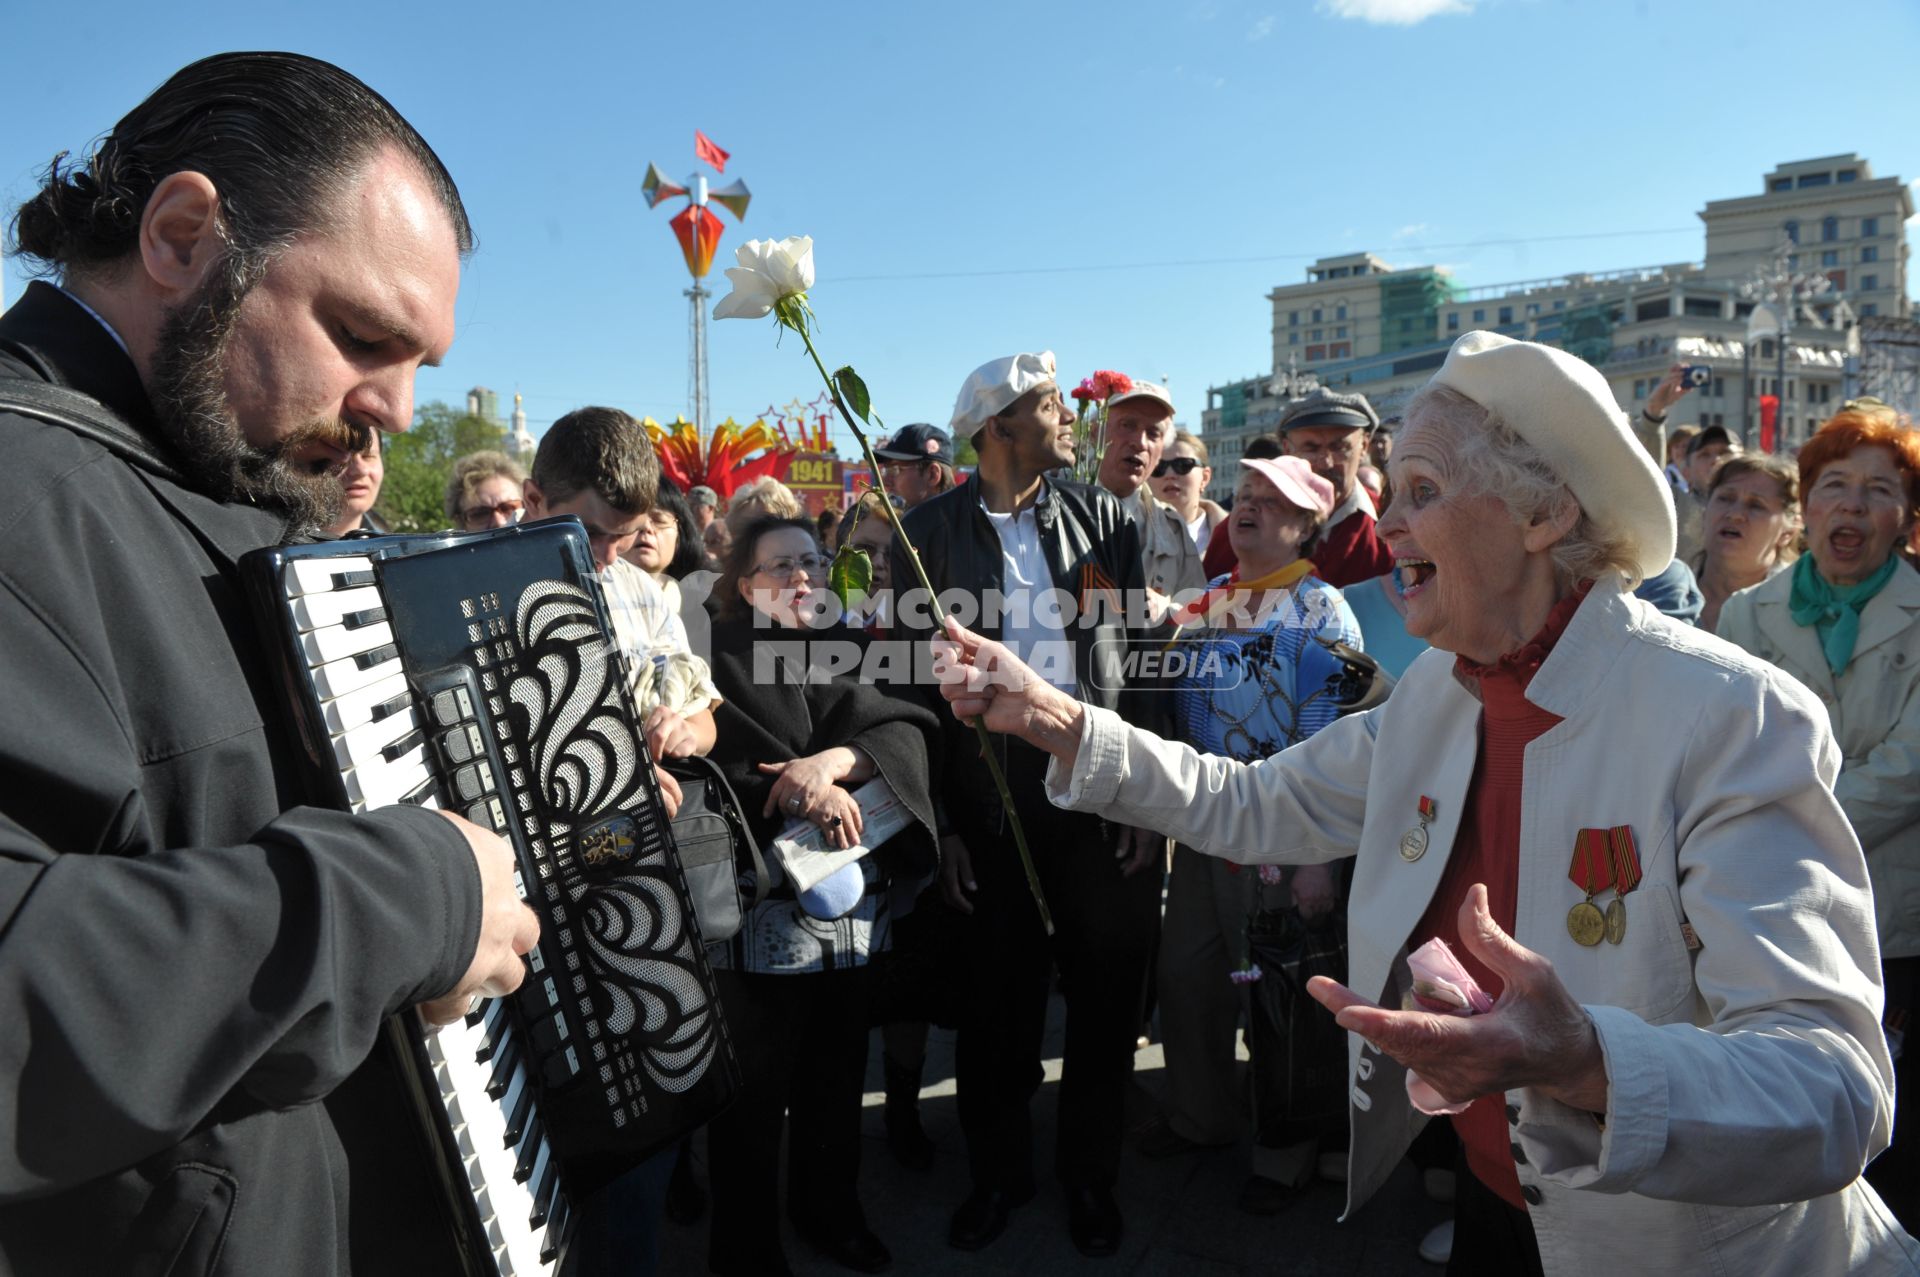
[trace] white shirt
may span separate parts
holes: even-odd
[[[1072,643],[1064,637],[1066,621],[1059,608],[1051,605],[1055,587],[1039,535],[1036,509],[1047,498],[1043,487],[1038,501],[1017,513],[996,513],[981,505],[1001,542],[1003,557],[1003,600],[1000,614],[1002,641],[1024,662],[1055,687],[1072,695],[1077,692]]]
[[[635,707],[643,717],[660,705],[684,716],[717,705],[722,699],[714,686],[707,663],[692,652],[684,624],[657,583],[646,572],[620,558],[598,575],[617,641],[628,658]]]
[[[1210,540],[1211,531],[1208,511],[1203,507],[1200,512],[1194,519],[1187,522],[1186,527],[1198,550],[1204,553]]]

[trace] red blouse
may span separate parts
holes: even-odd
[[[1454,848],[1433,899],[1415,929],[1410,949],[1436,936],[1446,942],[1484,990],[1497,1000],[1504,985],[1460,939],[1457,916],[1473,883],[1486,883],[1492,917],[1510,935],[1515,924],[1524,754],[1527,745],[1563,720],[1526,700],[1525,689],[1567,627],[1592,584],[1585,581],[1553,608],[1541,630],[1526,644],[1487,667],[1457,657],[1456,674],[1477,686],[1482,704],[1478,754]],[[1511,1138],[1502,1095],[1480,1097],[1452,1120],[1463,1145],[1469,1170],[1516,1209],[1526,1209],[1511,1152]]]

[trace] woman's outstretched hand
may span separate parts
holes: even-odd
[[[1459,1103],[1516,1088],[1534,1088],[1576,1109],[1605,1113],[1609,1084],[1598,1035],[1587,1012],[1569,994],[1546,957],[1525,948],[1504,932],[1489,912],[1485,885],[1472,886],[1457,918],[1462,943],[1502,981],[1504,989],[1491,1010],[1478,1016],[1458,1017],[1381,1008],[1327,977],[1310,979],[1307,992],[1335,1013],[1336,1022],[1420,1075],[1449,1103]]]
[[[1019,737],[1071,764],[1079,743],[1084,707],[1071,697],[1050,685],[1002,644],[972,632],[948,616],[945,637],[933,638],[934,670],[942,694],[960,719],[980,718],[988,731]]]

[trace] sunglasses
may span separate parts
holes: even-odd
[[[523,502],[519,500],[507,500],[496,504],[488,505],[484,504],[466,507],[461,510],[461,519],[467,524],[472,524],[493,515],[498,515],[514,523],[523,509]]]
[[[1176,457],[1164,459],[1158,463],[1152,472],[1152,478],[1166,477],[1169,473],[1183,477],[1189,474],[1202,463],[1196,457]]]

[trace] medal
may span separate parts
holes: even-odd
[[[1399,848],[1403,860],[1409,863],[1417,862],[1425,853],[1429,844],[1428,824],[1433,818],[1436,806],[1430,797],[1421,795],[1418,805],[1418,825],[1408,830],[1400,839]]]
[[[1618,826],[1609,830],[1607,834],[1615,897],[1607,909],[1605,917],[1605,936],[1610,943],[1618,945],[1623,942],[1627,927],[1627,918],[1623,897],[1637,887],[1642,877],[1635,841],[1629,826]]]
[[[1583,829],[1577,834],[1575,854],[1569,876],[1585,892],[1586,898],[1568,911],[1567,924],[1570,936],[1583,947],[1592,947],[1600,943],[1608,929],[1607,919],[1593,902],[1593,897],[1608,884],[1600,879],[1601,868],[1610,862],[1596,850],[1605,847],[1606,831],[1598,829]]]

